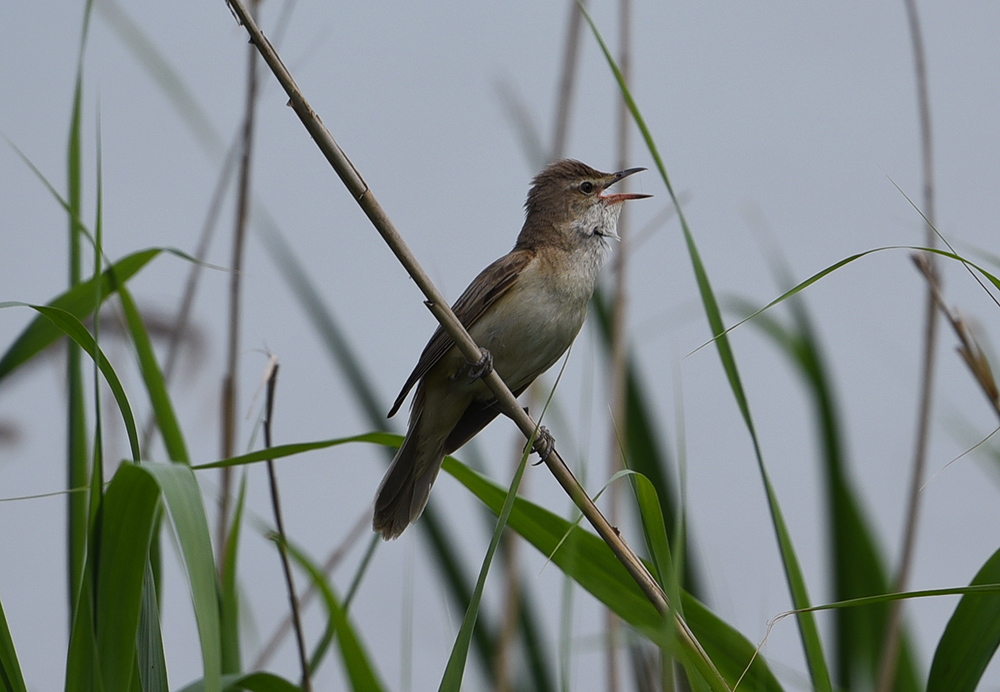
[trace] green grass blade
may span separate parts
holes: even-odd
[[[222,683],[224,692],[302,692],[300,687],[288,681],[273,674],[265,672],[256,672],[247,674],[235,674],[223,676]],[[206,688],[204,680],[199,680],[182,689],[181,692],[205,692]]]
[[[82,85],[85,47],[88,32],[91,3],[87,0],[80,39],[66,156],[67,172],[68,250],[68,283],[71,291],[79,285],[82,271],[80,214],[82,209],[81,124]],[[68,489],[85,486],[88,479],[88,448],[82,370],[82,358],[80,348],[72,342],[67,343],[67,461],[66,480]],[[82,580],[88,531],[88,505],[86,497],[72,492],[67,498],[67,553],[69,608],[71,614],[76,610],[76,592]],[[0,359],[0,380],[4,362]]]
[[[621,564],[599,538],[547,510],[518,497],[510,513],[509,526],[544,554],[586,590],[658,646],[675,649],[676,637],[666,636],[663,619],[644,595]],[[737,632],[717,618],[705,616],[702,609],[691,615],[694,600],[684,599],[683,606],[688,624],[725,680],[712,680],[706,666],[699,662],[697,654],[685,650],[677,651],[687,665],[699,671],[712,685],[711,689],[728,689],[734,685],[752,659],[754,648]],[[499,513],[506,496],[506,489],[496,485],[451,457],[446,457],[443,468],[469,489],[495,513]],[[750,670],[756,679],[763,681],[755,690],[776,691],[781,689],[761,657],[757,657]]]
[[[219,619],[219,594],[209,529],[199,486],[190,467],[180,464],[144,464],[138,467],[154,479],[162,491],[167,509],[182,553],[190,587],[201,647],[206,692],[218,692],[222,689],[221,676],[221,631]]]
[[[237,570],[240,538],[243,525],[242,521],[245,504],[247,484],[247,474],[243,473],[227,541],[220,583],[220,593],[221,669],[224,674],[238,673],[242,668],[241,660],[239,591],[237,581]]]
[[[758,655],[757,648],[741,634],[709,610],[705,605],[688,593],[682,592],[681,599],[686,621],[713,662],[737,692],[741,690],[757,692],[780,692],[782,688],[762,657]]]
[[[495,554],[508,521],[526,465],[528,454],[527,449],[523,454],[510,486],[506,492],[493,535],[482,564],[472,598],[455,643],[439,688],[439,692],[460,692],[461,685],[472,636],[472,631],[475,626],[484,587]]]
[[[127,324],[136,349],[139,366],[164,443],[170,460],[187,464],[189,460],[185,442],[169,396],[162,372],[157,362],[150,338],[137,308],[126,286],[118,280],[117,289]]]
[[[765,490],[793,603],[797,609],[807,608],[810,603],[804,579],[776,496],[767,474],[748,403],[744,392],[733,352],[726,336],[720,310],[703,263],[654,141],[630,93],[619,69],[591,18],[584,9],[584,14],[614,74],[626,104],[647,145],[677,211],[705,312],[715,339],[716,349],[751,438]],[[797,620],[813,687],[820,692],[832,692],[832,684],[815,620],[810,613],[801,613]]]
[[[761,315],[751,323],[781,347],[798,370],[812,399],[821,442],[827,499],[830,562],[833,567],[834,599],[840,601],[888,593],[891,589],[883,558],[849,476],[839,413],[826,363],[804,304],[794,298],[788,302],[794,325],[786,328],[767,315]],[[888,615],[887,601],[869,606],[837,610],[835,617],[837,673],[837,684],[844,689],[874,688],[877,679]],[[898,692],[917,692],[920,688],[910,636],[903,634],[894,690]],[[784,267],[776,266],[775,272],[784,283],[789,283]],[[744,303],[742,312],[749,312],[750,307]]]
[[[119,468],[108,487],[102,504],[101,547],[96,576],[96,594],[95,613],[97,657],[105,690],[127,690],[133,684],[144,578],[159,499],[159,490],[155,482],[135,465],[124,463]]]
[[[120,260],[103,272],[100,276],[78,284],[50,302],[48,306],[60,309],[82,320],[91,315],[94,307],[94,296],[97,290],[104,300],[162,251],[159,247],[133,253]],[[25,329],[0,359],[0,381],[20,365],[26,362],[57,341],[64,334],[45,317],[39,316]]]
[[[93,574],[95,557],[94,552],[86,553],[86,563],[82,569],[82,577],[75,599],[76,606],[72,616],[66,666],[66,692],[96,692],[103,689],[97,647],[97,640],[95,631]]]
[[[971,692],[977,688],[984,671],[1000,645],[1000,593],[967,593],[960,600],[946,627],[935,652],[928,678],[927,692]],[[972,580],[971,585],[1000,584],[1000,549],[987,560]]]
[[[126,394],[116,374],[104,354],[99,349],[93,337],[79,319],[64,310],[49,306],[29,305],[21,303],[8,302],[0,304],[0,309],[14,306],[30,307],[47,319],[60,331],[76,343],[97,362],[98,366],[114,396],[125,425],[133,457],[137,461],[140,457],[138,435],[133,414]]]
[[[353,692],[367,691],[374,692],[381,692],[384,688],[377,678],[369,653],[362,644],[359,635],[349,620],[346,610],[341,604],[321,569],[300,550],[286,543],[285,545],[289,555],[308,575],[321,596],[327,610],[328,622],[324,637],[336,634],[344,667]],[[319,660],[314,656],[312,671]],[[274,540],[281,540],[275,535]]]
[[[675,570],[658,494],[652,482],[640,473],[632,472],[629,477],[635,494],[645,540],[654,569],[653,573],[667,595],[670,602],[678,604],[678,610],[683,615],[678,585],[675,578]]]
[[[388,433],[368,433],[360,435],[312,442],[284,444],[218,461],[191,466],[192,470],[200,470],[257,463],[271,459],[277,459],[349,443],[362,442],[368,442],[398,448],[403,440],[402,436]]]
[[[169,692],[169,687],[161,633],[161,626],[159,616],[159,607],[151,562],[147,559],[145,568],[137,643],[137,678],[141,683],[140,687],[143,692]],[[158,519],[153,526],[153,536],[155,536],[159,523]]]
[[[3,609],[0,602],[0,683],[3,687],[4,692],[28,692],[22,675],[13,641]]]

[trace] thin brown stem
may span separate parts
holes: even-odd
[[[266,461],[272,504],[278,538],[277,544],[287,588],[291,615],[294,628],[302,673],[301,686],[304,692],[311,692],[311,682],[309,672],[309,664],[301,622],[299,603],[296,593],[294,581],[287,553],[287,540],[281,507],[274,461],[270,459]],[[272,357],[266,380],[266,394],[265,415],[262,424],[265,448],[270,449],[272,445],[272,426],[275,388],[279,366],[276,359]]]
[[[914,254],[911,258],[927,280],[936,305],[953,329],[960,343],[958,351],[996,414],[1000,419],[1000,392],[986,356],[974,338],[966,323],[957,310],[950,309],[944,301],[937,279],[928,262],[929,257],[926,253]]]
[[[250,202],[250,180],[257,85],[257,51],[250,45],[248,50],[246,103],[242,137],[242,146],[231,262],[228,327],[227,369],[223,382],[222,405],[222,429],[221,452],[222,458],[233,457],[237,432],[238,377],[242,265],[247,222]],[[217,550],[221,556],[225,553],[232,492],[232,468],[224,467],[221,471]],[[250,0],[250,13],[256,17],[259,0]]]
[[[327,578],[339,564],[347,553],[357,542],[362,535],[367,534],[370,526],[370,515],[364,513],[358,520],[341,543],[331,552],[320,569]],[[261,648],[260,652],[250,668],[252,670],[259,670],[264,668],[276,652],[282,640],[293,630],[294,622],[294,616],[291,613],[277,626],[271,636]],[[300,613],[314,599],[318,591],[315,585],[311,582],[298,600],[298,609]]]
[[[389,248],[407,271],[426,299],[425,303],[459,350],[471,363],[481,359],[481,352],[416,259],[364,180],[311,107],[273,47],[261,31],[241,0],[227,0],[237,19],[243,26],[289,97],[289,103],[337,174]],[[723,679],[683,619],[672,613],[663,591],[642,562],[615,528],[606,519],[554,448],[545,461],[546,466],[659,613],[671,616],[676,626],[679,643],[697,654],[702,670],[722,685]],[[483,380],[496,398],[499,409],[516,424],[526,438],[532,439],[537,431],[537,424],[520,406],[517,400],[496,372],[492,370]]]
[[[926,469],[933,390],[937,326],[937,313],[935,295],[939,282],[934,258],[930,255],[926,260],[926,270],[929,281],[925,299],[924,320],[924,343],[922,352],[921,381],[913,464],[900,563],[894,587],[897,592],[906,590],[913,561],[921,495]],[[915,0],[904,0],[913,49],[918,99],[922,156],[923,205],[926,222],[926,247],[936,246],[934,196],[932,134],[924,45]],[[884,639],[877,686],[878,692],[888,692],[893,688],[898,664],[901,632],[902,600],[891,602]]]

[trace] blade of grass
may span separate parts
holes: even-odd
[[[966,593],[960,600],[946,626],[933,657],[927,683],[927,692],[971,692],[978,688],[984,671],[1000,645],[1000,593]],[[1000,584],[1000,549],[987,560],[971,582],[971,586]]]
[[[0,309],[12,307],[29,307],[38,312],[77,344],[96,361],[108,385],[111,389],[124,422],[134,460],[138,461],[140,453],[134,417],[125,392],[115,372],[105,356],[99,349],[93,337],[79,319],[64,310],[49,306],[33,305],[15,302],[0,302]]]
[[[346,607],[341,605],[332,588],[321,569],[300,550],[290,544],[284,543],[290,557],[306,572],[321,595],[327,611],[328,621],[324,638],[336,634],[345,672],[350,683],[350,689],[355,691],[368,690],[375,692],[385,689],[377,677],[369,653],[361,642],[360,637],[348,618]],[[280,541],[279,537],[273,535],[272,540]],[[318,663],[314,655],[313,666]]]
[[[69,261],[68,282],[70,289],[79,285],[82,271],[80,215],[82,210],[81,114],[84,57],[92,5],[89,0],[85,4],[76,69],[73,101],[67,145],[67,194],[69,215],[68,236]],[[66,488],[74,488],[86,485],[88,477],[87,441],[81,351],[75,343],[69,341],[67,349],[67,433]],[[72,492],[67,497],[67,585],[70,614],[75,611],[75,597],[81,581],[85,559],[87,535],[87,498]]]
[[[268,450],[260,450],[209,463],[193,465],[191,470],[203,470],[226,466],[230,467],[262,462],[271,459],[276,459],[355,442],[368,442],[398,448],[402,442],[402,436],[388,433],[368,433],[361,435],[302,443],[294,443],[274,446]]]
[[[973,262],[953,251],[948,251],[935,248],[903,245],[905,246],[885,246],[864,251],[841,260],[816,273],[787,291],[764,306],[758,309],[724,330],[694,350],[692,354],[726,336],[732,331],[782,302],[789,299],[826,276],[846,265],[869,255],[889,251],[907,250],[911,253],[915,252],[928,253],[956,261],[962,264],[979,283],[979,278],[975,276],[975,271],[992,284],[994,288],[1000,291],[1000,278]],[[988,294],[1000,307],[1000,300],[988,293],[986,286],[980,283]]]
[[[109,485],[102,504],[101,551],[98,560],[95,606],[96,642],[97,654],[105,690],[128,690],[134,682],[132,678],[136,666],[137,642],[144,580],[159,498],[159,489],[154,481],[137,466],[126,463],[121,465]]]
[[[117,286],[117,291],[136,352],[141,374],[170,460],[183,463],[190,463],[184,439],[170,399],[162,373],[156,359],[149,336],[135,303],[125,285],[113,273]]]
[[[27,690],[19,664],[14,642],[6,620],[2,604],[0,602],[0,682],[6,692],[27,692]]]
[[[217,692],[222,689],[221,676],[221,631],[219,619],[219,594],[208,523],[198,483],[191,468],[182,464],[144,464],[138,467],[154,479],[162,492],[171,522],[180,545],[190,587],[202,653],[205,687],[208,692]]]
[[[145,568],[137,643],[137,661],[138,677],[142,692],[169,692],[169,687],[161,633],[156,585],[151,561],[147,560]],[[156,536],[159,520],[157,516],[152,535]]]
[[[581,586],[657,645],[670,646],[672,637],[666,638],[663,619],[608,548],[598,537],[539,506],[518,497],[511,511],[508,525],[550,559]],[[683,604],[685,619],[724,679],[718,679],[700,663],[698,656],[682,651],[688,664],[706,679],[713,689],[730,689],[752,660],[751,673],[763,682],[752,690],[781,690],[761,657],[754,658],[755,648],[736,631],[704,610],[696,607],[697,602],[685,593]],[[507,491],[449,456],[445,458],[444,469],[470,490],[496,514],[501,511]]]
[[[584,9],[584,14],[613,72],[633,118],[640,130],[677,211],[707,318],[713,334],[717,335],[715,342],[719,357],[751,438],[765,490],[793,603],[799,608],[807,608],[810,603],[804,579],[779,505],[764,464],[755,428],[736,364],[735,358],[725,334],[720,311],[705,268],[656,146],[614,60],[589,15]],[[800,634],[813,687],[820,692],[832,692],[832,685],[815,621],[811,614],[804,613],[798,618]]]
[[[128,255],[104,271],[97,280],[92,278],[73,287],[51,301],[48,305],[66,312],[82,321],[91,315],[94,305],[93,297],[96,291],[105,299],[116,292],[118,286],[122,285],[165,249],[161,248],[152,248]],[[64,334],[45,317],[39,316],[28,325],[0,359],[0,382],[20,365],[30,360],[59,339]]]
[[[222,677],[223,691],[228,692],[302,692],[298,686],[274,674],[265,672],[254,672],[247,674],[230,674]],[[184,688],[179,692],[206,692],[205,680],[197,680]]]
[[[224,674],[238,673],[242,668],[240,642],[239,594],[237,582],[237,566],[240,538],[242,530],[248,476],[244,473],[241,478],[231,526],[228,533],[229,538],[224,556],[220,581],[220,595],[221,669]]]
[[[457,637],[439,688],[439,692],[459,692],[461,685],[472,635],[472,631],[475,626],[479,607],[488,574],[512,509],[523,474],[533,440],[529,440],[505,497],[502,507],[499,512],[495,529],[483,561],[470,604]]]
[[[804,303],[794,296],[788,303],[793,319],[793,327],[785,327],[767,315],[761,315],[752,323],[781,347],[798,370],[813,401],[815,420],[820,433],[827,500],[830,563],[833,567],[834,598],[839,601],[887,593],[891,590],[883,558],[848,474],[839,414],[826,364]],[[835,615],[837,684],[844,689],[873,688],[876,679],[888,612],[884,603],[869,607],[838,610]],[[913,652],[908,637],[904,632],[895,683],[897,692],[915,692],[920,689]],[[771,266],[783,283],[789,283],[787,269],[774,258]],[[743,314],[752,308],[742,305]]]
[[[671,601],[680,604],[679,589],[674,576],[675,572],[659,499],[655,488],[648,478],[636,472],[629,472],[629,478],[634,492],[648,550],[655,570],[654,572]],[[683,612],[678,605],[679,612],[683,617]]]

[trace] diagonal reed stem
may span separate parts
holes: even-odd
[[[473,363],[481,359],[481,352],[416,259],[362,177],[308,103],[292,76],[241,0],[226,0],[237,20],[247,31],[253,43],[289,97],[289,103],[345,186],[426,298],[425,304],[468,360]],[[641,560],[600,511],[554,448],[545,462],[550,471],[659,613],[673,617],[680,643],[695,653],[705,671],[722,685],[723,678],[686,623],[670,609],[665,594]],[[496,397],[500,410],[515,423],[527,439],[533,439],[538,427],[496,372],[492,371],[482,379]]]

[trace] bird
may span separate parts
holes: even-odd
[[[652,196],[633,193],[605,193],[610,186],[645,168],[631,168],[612,173],[603,173],[579,161],[568,159],[552,163],[534,177],[525,204],[525,221],[512,250],[485,268],[456,300],[451,309],[484,354],[479,362],[471,365],[440,325],[430,338],[387,416],[395,416],[411,389],[416,385],[406,435],[378,489],[374,504],[373,529],[387,540],[396,538],[421,515],[444,458],[468,442],[500,413],[494,395],[481,379],[492,367],[517,397],[566,352],[581,329],[602,266],[610,250],[610,239],[620,240],[616,227],[623,202]],[[547,455],[544,442],[534,450]]]

